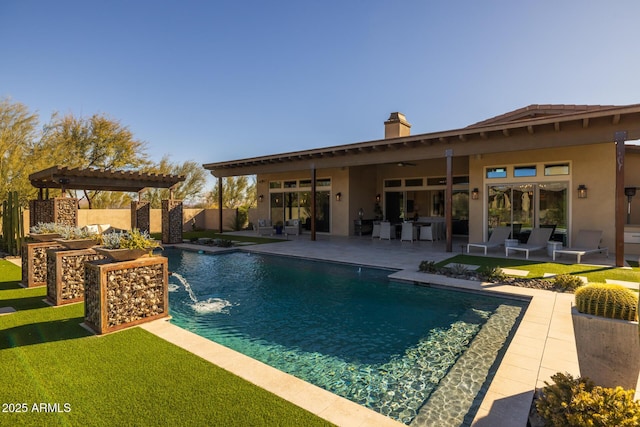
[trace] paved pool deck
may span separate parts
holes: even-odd
[[[574,295],[512,286],[455,279],[418,272],[417,267],[421,261],[441,261],[465,250],[467,242],[454,240],[453,253],[445,252],[445,242],[416,242],[382,241],[368,237],[338,237],[318,236],[317,241],[310,241],[309,235],[289,236],[286,242],[248,246],[241,249],[253,252],[284,255],[394,269],[399,270],[391,275],[392,279],[418,284],[429,284],[475,292],[484,292],[530,300],[527,309],[499,366],[472,424],[476,426],[507,427],[526,426],[529,412],[535,389],[551,381],[551,376],[558,372],[567,372],[578,377],[579,371],[570,310]],[[165,321],[158,321],[142,327],[286,399],[339,426],[401,426],[402,424],[243,355],[183,330]],[[590,264],[613,265],[615,258],[595,255],[582,261]],[[216,251],[216,248],[185,244],[193,249]],[[533,254],[530,259],[550,260],[545,253]],[[504,251],[489,252],[488,256],[504,256]]]

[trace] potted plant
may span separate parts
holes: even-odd
[[[29,236],[33,239],[38,241],[43,242],[53,241],[53,239],[61,237],[60,230],[65,227],[60,224],[52,223],[44,223],[40,222],[34,226],[30,227],[30,232]]]
[[[102,245],[93,249],[99,253],[106,256],[114,261],[124,261],[136,259],[146,255],[151,255],[154,248],[160,247],[159,243],[151,237],[147,231],[142,232],[138,229],[134,229],[129,231],[106,233],[102,234]]]
[[[62,225],[59,229],[60,238],[52,239],[68,249],[84,249],[96,246],[99,242],[99,234],[96,233],[86,228],[82,228],[71,226],[66,226]]]
[[[595,283],[579,288],[575,293],[575,304],[572,308],[572,317],[580,372],[583,377],[588,377],[597,385],[605,387],[621,386],[626,389],[635,388],[640,370],[640,343],[637,318],[638,296],[632,291],[620,285]]]
[[[275,226],[276,232],[277,235],[281,235],[283,230],[283,223],[282,221],[278,221]]]

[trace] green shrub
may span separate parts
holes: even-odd
[[[419,265],[419,271],[424,272],[430,273],[434,273],[438,271],[438,267],[436,265],[435,261],[422,261]]]
[[[507,276],[506,275],[499,266],[483,266],[477,271],[486,281],[497,282],[504,280]]]
[[[596,386],[587,378],[574,378],[569,374],[557,373],[551,377],[555,384],[551,385],[545,381],[541,396],[536,402],[536,409],[548,426],[584,426],[603,427],[614,426],[627,427],[640,425],[640,402],[634,400],[634,390],[625,390],[620,387],[612,388],[607,388]]]
[[[612,284],[593,283],[578,289],[575,293],[575,305],[579,312],[614,319],[633,321],[637,320],[637,316],[638,296],[632,291],[620,285]]]
[[[584,285],[584,283],[580,277],[574,275],[568,274],[561,274],[556,276],[553,280],[555,287],[563,291],[574,291]]]

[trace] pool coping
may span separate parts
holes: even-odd
[[[493,293],[497,296],[521,299],[529,299],[529,303],[471,425],[476,426],[506,427],[526,425],[535,389],[544,386],[545,382],[551,382],[551,376],[558,372],[566,372],[579,377],[578,363],[570,311],[574,296],[570,294],[492,283],[464,280],[410,270],[398,270],[390,275],[390,279],[420,284],[428,284],[474,292]],[[141,327],[321,417],[339,426],[403,426],[404,424],[327,391],[169,323],[165,318]]]

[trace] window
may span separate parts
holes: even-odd
[[[544,174],[546,176],[565,175],[569,175],[569,166],[568,162],[563,164],[553,164],[545,165]]]
[[[497,168],[487,168],[486,171],[486,177],[489,178],[506,178],[507,176],[507,168],[505,167],[499,167]]]
[[[281,181],[271,181],[269,185],[269,188],[273,189],[276,188],[281,188],[282,184]]]
[[[537,174],[536,165],[531,165],[533,166],[518,166],[514,167],[514,177],[535,177]]]
[[[406,179],[405,181],[405,185],[408,187],[419,187],[423,185],[423,179],[421,178],[414,178],[412,179]]]
[[[385,187],[401,187],[402,185],[402,180],[400,179],[394,179],[392,180],[385,180],[385,184],[384,182]]]
[[[297,186],[297,181],[285,181],[284,184],[284,188],[296,188]]]

